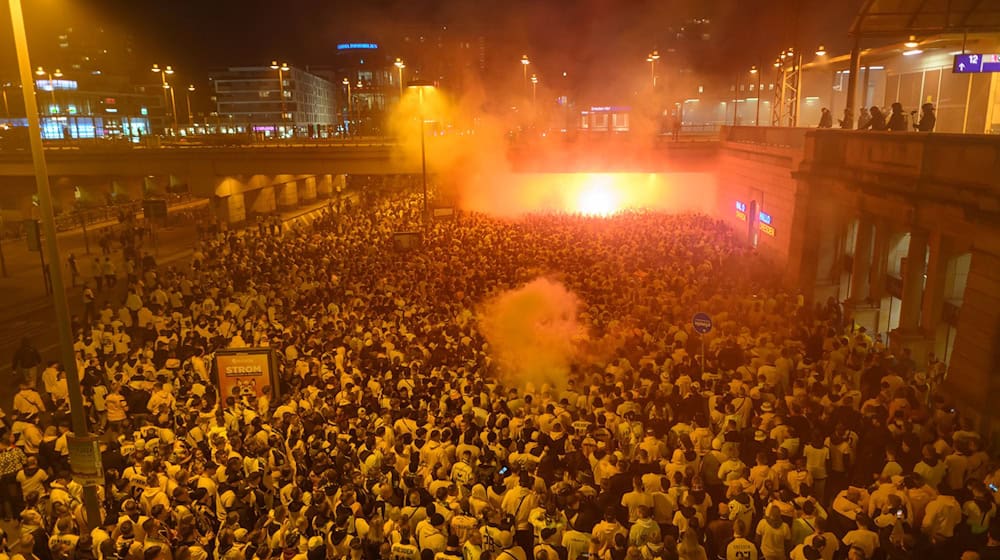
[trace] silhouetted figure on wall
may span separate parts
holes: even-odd
[[[891,112],[887,126],[887,130],[892,131],[907,131],[906,121],[902,105],[898,102],[894,102],[891,107]]]
[[[914,125],[914,127],[917,131],[930,132],[934,130],[936,123],[936,116],[934,106],[930,103],[924,103],[921,108],[922,110],[919,122]]]
[[[833,124],[833,119],[830,110],[826,108],[821,108],[821,116],[819,121],[818,128],[832,128]]]

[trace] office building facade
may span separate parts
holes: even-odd
[[[216,109],[215,117],[229,132],[253,134],[257,136],[287,138],[291,137],[324,138],[334,135],[337,123],[335,91],[332,83],[322,77],[293,66],[281,71],[265,66],[252,67],[234,67],[210,73],[212,96]]]

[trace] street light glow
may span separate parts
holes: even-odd
[[[192,84],[188,86],[187,90],[190,92],[196,91],[195,90],[195,86]]]
[[[526,66],[530,64],[530,61],[527,55],[522,55],[520,62],[522,64]]]
[[[402,69],[406,67],[405,63],[399,58],[396,58],[395,63],[394,61],[394,66],[399,69]]]
[[[750,74],[757,74],[758,72],[758,67],[757,69],[756,65],[753,65],[750,70]]]
[[[817,50],[815,54],[818,56],[825,56],[827,53],[824,46],[820,45]]]
[[[536,75],[534,74],[533,73],[530,79],[533,84],[537,84],[538,83],[538,79]]]
[[[917,40],[915,35],[910,35],[908,39],[904,44],[905,47],[912,50],[917,48],[919,44]]]
[[[170,65],[167,65],[164,71],[167,74],[173,74],[174,72],[174,71]]]

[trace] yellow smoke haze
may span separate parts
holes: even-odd
[[[558,390],[566,387],[570,367],[586,338],[586,331],[579,321],[580,300],[561,283],[545,278],[538,278],[521,287],[502,293],[484,303],[478,316],[479,327],[489,344],[494,358],[498,364],[501,379],[513,386],[533,385],[539,387],[547,384]]]

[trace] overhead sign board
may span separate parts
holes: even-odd
[[[954,57],[953,73],[989,73],[1000,72],[1000,54],[959,54]]]

